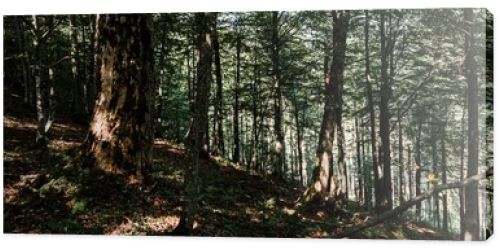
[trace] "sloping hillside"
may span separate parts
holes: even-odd
[[[43,153],[33,147],[36,123],[26,116],[5,115],[4,120],[4,231],[8,233],[65,233],[98,234],[163,235],[170,235],[178,223],[181,211],[183,166],[186,162],[183,147],[164,140],[156,140],[154,151],[154,171],[155,185],[145,189],[126,180],[83,167],[77,156],[85,134],[85,127],[70,121],[56,121],[50,132],[51,143]],[[209,160],[202,160],[200,173],[202,184],[200,210],[195,223],[195,235],[213,236],[318,237],[335,237],[335,233],[341,231],[341,227],[360,222],[370,214],[352,202],[333,210],[331,206],[321,205],[305,208],[295,203],[304,190],[245,170],[244,166],[236,166],[226,160],[213,158]],[[439,239],[443,238],[432,230],[409,223],[400,222],[396,224],[389,224],[366,230],[355,238]]]

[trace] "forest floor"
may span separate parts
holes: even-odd
[[[182,187],[183,167],[186,163],[183,147],[164,140],[155,140],[153,176],[157,184],[152,190],[144,190],[137,186],[116,179],[112,176],[91,171],[74,163],[86,130],[84,126],[65,120],[56,120],[49,134],[51,141],[46,151],[42,152],[33,147],[34,143],[36,122],[28,116],[5,114],[4,120],[4,233],[114,234],[135,235],[170,235],[178,223],[182,209],[180,198]],[[360,207],[354,202],[349,202],[333,212],[325,205],[304,208],[295,203],[303,192],[301,188],[258,175],[222,159],[201,160],[200,178],[202,190],[200,196],[200,209],[195,222],[194,235],[205,236],[276,237],[313,237],[332,238],[345,227],[361,222],[373,213]],[[445,236],[432,229],[402,219],[398,219],[363,231],[350,238],[405,239],[454,239],[454,236]]]

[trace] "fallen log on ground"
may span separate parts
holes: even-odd
[[[441,185],[436,186],[434,189],[423,193],[413,198],[399,206],[391,210],[385,212],[372,218],[367,219],[362,223],[350,227],[335,235],[335,238],[343,238],[348,237],[370,227],[372,227],[397,216],[401,214],[418,203],[423,201],[441,192],[446,190],[464,187],[474,182],[477,182],[489,176],[494,175],[491,169],[484,174],[475,175],[463,180],[463,181]]]

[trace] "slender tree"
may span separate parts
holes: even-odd
[[[422,170],[421,159],[421,147],[422,121],[421,114],[418,114],[419,118],[417,118],[417,130],[415,146],[415,169],[416,167],[415,176],[415,195],[418,196],[421,194],[421,174]],[[421,202],[416,203],[416,214],[417,220],[421,220]]]
[[[443,185],[448,183],[447,176],[448,169],[447,165],[447,161],[446,140],[446,122],[443,123],[442,132],[442,137],[440,141],[441,143],[441,181]],[[447,193],[443,193],[442,198],[443,209],[442,224],[442,231],[446,233],[449,231],[448,226],[448,197]]]
[[[240,78],[241,58],[241,38],[239,34],[237,34],[236,41],[236,76],[234,90],[233,118],[233,135],[234,149],[232,157],[233,162],[238,163],[240,162],[240,120],[239,112],[240,110],[240,84],[241,76]]]
[[[464,63],[465,73],[465,77],[468,85],[467,108],[468,119],[467,146],[468,151],[467,164],[467,177],[472,177],[478,173],[478,141],[479,137],[478,122],[478,84],[476,64],[475,59],[475,30],[473,25],[474,19],[473,9],[464,9],[465,31],[465,59]],[[479,240],[479,204],[478,200],[479,196],[477,182],[473,182],[465,187],[465,225],[464,240]]]
[[[217,22],[214,22],[213,33],[214,31],[213,40],[214,61],[215,65],[216,87],[215,103],[214,108],[214,120],[213,137],[214,141],[212,149],[212,155],[216,156],[220,155],[224,155],[224,148],[223,125],[223,113],[222,109],[223,103],[223,81],[221,64],[220,53],[220,48],[217,27]]]
[[[382,12],[380,15],[380,32],[381,54],[381,73],[380,106],[380,135],[381,145],[380,152],[382,156],[382,168],[383,176],[382,183],[383,190],[380,204],[378,204],[377,211],[386,211],[392,209],[392,191],[391,168],[390,143],[390,122],[389,124],[390,117],[388,104],[391,97],[391,88],[388,75],[388,58],[391,48],[391,41],[387,41],[386,32],[386,23],[385,19],[386,13]]]
[[[198,35],[197,42],[197,49],[199,57],[197,65],[197,69],[196,94],[193,106],[194,111],[189,133],[187,144],[187,155],[188,163],[186,166],[184,176],[184,187],[185,191],[184,198],[184,208],[180,223],[175,231],[184,234],[190,234],[192,230],[195,219],[195,215],[198,209],[198,198],[200,193],[199,176],[199,154],[202,149],[202,143],[199,139],[203,138],[204,131],[204,127],[208,118],[209,92],[211,84],[211,68],[213,52],[213,34],[212,30],[217,14],[213,13],[195,13],[195,23]]]
[[[365,11],[364,37],[365,51],[365,79],[367,87],[367,91],[368,107],[370,115],[370,130],[371,148],[372,162],[373,174],[374,178],[373,180],[375,195],[375,208],[381,208],[383,187],[382,186],[382,171],[378,165],[377,148],[376,127],[375,114],[375,110],[373,96],[372,84],[370,74],[370,61],[369,38],[369,24],[370,20],[368,11]]]
[[[282,123],[283,119],[282,96],[282,78],[281,73],[280,50],[282,41],[280,40],[279,33],[280,22],[279,13],[275,11],[272,15],[271,25],[272,29],[272,44],[271,55],[273,74],[273,93],[274,91],[273,100],[274,124],[275,141],[274,144],[273,175],[283,178],[285,173],[284,171],[286,166],[285,159],[285,151],[286,153],[284,138],[283,127]]]

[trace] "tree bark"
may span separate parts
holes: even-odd
[[[433,120],[433,122],[431,130],[431,144],[432,166],[432,173],[434,176],[436,180],[434,183],[437,184],[437,180],[438,174],[437,168],[438,162],[437,157],[437,141],[436,128],[437,124],[435,120]],[[434,195],[432,199],[432,203],[434,208],[433,215],[433,217],[435,225],[437,225],[437,229],[440,229],[440,217],[439,212],[440,214],[439,203],[439,199],[438,195]]]
[[[37,124],[36,138],[35,140],[36,146],[43,149],[47,146],[48,142],[46,126],[48,119],[48,114],[46,114],[46,108],[47,104],[46,95],[46,85],[41,76],[42,72],[42,65],[40,52],[41,50],[41,43],[39,35],[39,27],[38,18],[35,14],[32,17],[32,24],[34,31],[34,35],[32,41],[33,51],[31,57],[33,72],[33,77],[35,84],[35,89]]]
[[[442,184],[447,184],[447,161],[446,154],[447,156],[446,147],[446,121],[443,126],[442,132],[441,145],[441,180]],[[446,192],[442,196],[443,212],[443,216],[442,231],[446,233],[448,232],[448,197]]]
[[[233,135],[234,149],[232,159],[234,163],[240,163],[240,133],[239,112],[240,106],[239,102],[240,74],[241,57],[240,59],[241,49],[241,39],[238,33],[237,35],[236,42],[236,76],[234,90],[234,94],[233,117]]]
[[[468,131],[467,136],[468,138],[467,177],[472,177],[478,173],[478,141],[479,137],[478,120],[478,84],[476,64],[474,57],[475,57],[475,31],[473,23],[474,21],[473,9],[465,9],[464,12],[465,30],[466,28],[465,37],[465,59],[464,63],[465,71],[465,76],[468,86],[468,112]],[[464,240],[479,240],[479,204],[478,200],[479,196],[478,191],[478,182],[473,182],[465,187],[465,225]]]
[[[415,147],[415,162],[416,166],[415,179],[415,195],[418,196],[421,194],[421,168],[422,170],[421,161],[421,141],[422,123],[422,118],[417,118],[417,123],[418,123],[417,127],[417,131]],[[418,221],[422,220],[421,219],[421,204],[419,201],[416,205],[416,216]],[[416,115],[421,117],[421,114]]]
[[[390,41],[387,41],[385,27],[385,13],[380,13],[380,29],[381,51],[381,79],[380,102],[380,137],[381,143],[382,165],[383,178],[382,181],[383,192],[382,193],[381,202],[376,209],[379,212],[390,210],[393,204],[392,197],[391,163],[390,148],[390,125],[389,121],[390,117],[388,104],[391,97],[391,88],[387,72],[388,66],[388,62],[387,58],[390,52]]]
[[[71,68],[71,72],[73,88],[73,110],[76,116],[78,117],[83,114],[83,93],[81,89],[82,87],[80,81],[79,71],[78,64],[78,38],[76,23],[78,22],[76,21],[77,15],[70,15],[70,24],[69,22],[70,30],[69,36],[70,38],[70,46]]]
[[[89,163],[96,168],[106,172],[123,175],[133,182],[149,182],[149,173],[152,163],[153,129],[151,124],[152,100],[152,53],[151,34],[148,22],[149,15],[102,15],[98,22],[100,61],[100,77],[101,87],[91,121],[89,131],[86,140],[86,155]]]
[[[466,101],[464,101],[463,114],[462,112],[461,125],[462,125],[461,132],[462,137],[460,143],[460,171],[459,173],[460,177],[460,181],[464,180],[465,150],[466,133],[465,131],[466,125],[465,121],[466,115],[467,110]],[[465,227],[465,202],[464,200],[465,188],[460,188],[459,191],[460,204],[459,208],[460,224],[460,239],[462,240],[464,239]]]
[[[345,161],[344,144],[345,139],[344,138],[344,133],[342,120],[343,98],[343,77],[335,87],[336,96],[335,101],[336,101],[335,110],[335,115],[337,135],[337,146],[338,156],[337,165],[338,163],[340,189],[339,190],[339,199],[348,199],[348,177],[346,165]]]
[[[216,91],[214,111],[214,128],[213,132],[214,142],[212,149],[212,155],[217,156],[224,155],[224,148],[223,125],[223,117],[222,113],[223,99],[222,95],[223,83],[221,63],[220,56],[220,48],[217,29],[217,22],[214,22],[213,33],[214,31],[213,40],[214,60],[215,65],[216,87]]]
[[[90,45],[92,49],[90,59],[90,79],[88,84],[89,88],[88,92],[88,96],[89,112],[92,113],[95,105],[96,97],[98,90],[99,83],[98,74],[99,69],[97,64],[98,60],[98,36],[97,21],[100,15],[90,15],[89,20],[90,18],[90,29],[91,33],[90,38]]]
[[[403,132],[401,123],[402,117],[398,109],[398,155],[399,179],[399,187],[398,185],[399,191],[399,204],[401,205],[404,201],[404,195],[403,191],[404,185],[404,178],[403,180],[404,174],[404,163],[403,159],[404,159],[403,155],[404,151],[403,140]]]
[[[297,129],[296,136],[297,134],[297,153],[298,161],[297,166],[298,164],[299,178],[300,183],[302,186],[304,185],[303,172],[304,167],[303,162],[303,143],[304,145],[303,138],[303,128],[299,120],[298,112],[296,112],[295,121]]]
[[[195,13],[195,23],[198,35],[197,44],[197,49],[199,56],[197,67],[196,95],[193,106],[194,111],[187,143],[186,147],[188,164],[186,166],[184,177],[184,187],[185,191],[184,198],[184,208],[181,220],[175,231],[182,234],[190,234],[192,230],[195,219],[195,215],[198,209],[198,198],[200,194],[199,175],[199,154],[202,149],[203,142],[198,139],[203,138],[205,124],[208,119],[208,110],[211,80],[211,68],[213,52],[213,34],[212,30],[216,17],[216,13]]]
[[[29,104],[31,100],[30,99],[31,97],[30,92],[31,90],[29,74],[29,63],[28,58],[29,60],[28,49],[25,43],[26,39],[25,36],[25,32],[21,32],[25,29],[24,21],[24,17],[19,16],[15,18],[16,25],[15,23],[15,30],[17,38],[16,41],[18,44],[19,53],[21,57],[20,59],[22,84],[23,88],[23,101],[25,104]]]
[[[360,138],[358,117],[355,117],[355,133],[356,143],[355,141],[356,147],[356,157],[358,172],[357,174],[358,178],[358,201],[360,205],[364,203],[365,199],[364,198],[364,185],[363,177],[364,179],[363,170],[362,160],[360,148],[361,150],[361,147]]]
[[[279,35],[279,13],[275,11],[276,12],[272,12],[272,19],[271,23],[272,29],[272,47],[271,56],[273,72],[273,94],[274,129],[275,135],[273,161],[273,175],[284,179],[285,161],[285,150],[284,136],[282,126],[283,115],[282,102],[282,82],[280,58],[281,41]]]
[[[260,71],[255,63],[254,67],[254,71],[255,77],[254,81],[252,85],[252,116],[253,120],[252,127],[252,146],[251,161],[250,166],[253,170],[258,171],[259,161],[259,136],[261,131],[260,129],[262,121],[259,121],[259,116],[258,101],[260,98]]]
[[[319,136],[319,142],[316,154],[316,161],[311,184],[304,194],[303,200],[306,202],[313,200],[326,200],[331,197],[335,197],[335,193],[331,194],[331,192],[336,190],[331,187],[335,185],[334,181],[333,166],[333,143],[335,131],[335,112],[336,104],[335,100],[336,96],[335,88],[341,85],[344,81],[344,76],[346,44],[347,33],[350,16],[348,11],[342,12],[332,11],[333,29],[333,41],[332,60],[325,82],[325,102],[323,118]]]
[[[407,163],[406,167],[407,169],[407,173],[406,177],[407,183],[406,190],[407,190],[406,194],[408,195],[408,199],[409,199],[413,197],[413,184],[412,165],[412,153],[410,144],[408,144],[407,147]]]
[[[383,194],[382,171],[379,167],[378,160],[376,132],[375,110],[374,106],[372,86],[370,74],[370,70],[369,37],[369,12],[365,11],[364,39],[365,47],[365,79],[367,87],[368,108],[370,113],[370,127],[371,149],[373,172],[374,179],[373,179],[375,198],[375,208],[380,208]]]

